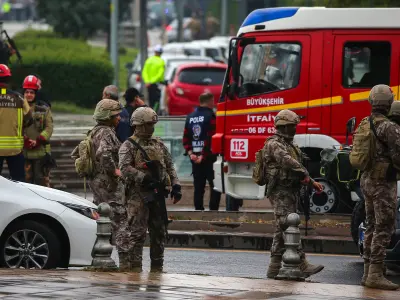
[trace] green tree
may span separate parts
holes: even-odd
[[[57,0],[38,0],[37,10],[40,17],[46,19],[47,23],[53,27],[54,31],[65,37],[80,39],[87,39],[94,35],[99,30],[103,30],[109,33],[110,23],[110,0]],[[119,0],[119,6],[120,21],[122,16],[122,15],[129,11],[129,5],[132,0]]]

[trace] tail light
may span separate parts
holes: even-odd
[[[223,167],[223,171],[224,173],[228,173],[228,166],[226,165],[224,166]]]
[[[168,25],[165,27],[166,32],[167,31],[168,31],[172,30],[172,26]]]

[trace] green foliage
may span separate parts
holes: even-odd
[[[11,65],[13,76],[13,88],[16,89],[20,88],[24,78],[30,74],[38,74],[43,80],[43,88],[49,95],[50,99],[56,99],[60,101],[69,101],[79,106],[90,108],[94,107],[100,98],[103,87],[112,82],[113,74],[113,68],[105,51],[100,52],[94,49],[82,41],[69,39],[59,38],[55,36],[47,38],[32,38],[36,34],[31,32],[19,35],[16,39],[17,45],[20,49],[23,59],[23,66],[15,63]]]
[[[99,30],[104,30],[108,33],[110,26],[110,0],[64,0],[60,1],[52,0],[38,0],[37,9],[39,16],[46,19],[47,23],[52,26],[55,32],[59,33],[64,37],[87,39],[95,34]],[[121,0],[120,3],[119,11],[120,17],[129,10],[130,0]]]

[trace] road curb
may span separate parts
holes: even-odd
[[[165,244],[166,247],[201,248],[226,249],[249,250],[260,250],[267,251],[271,249],[273,234],[247,233],[213,232],[191,231],[185,231],[169,230],[169,238]],[[334,236],[302,236],[302,243],[305,252],[327,254],[359,254],[357,246],[350,237]],[[147,237],[145,245],[149,245],[149,237]]]

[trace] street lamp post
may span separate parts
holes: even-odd
[[[119,0],[111,0],[110,10],[111,12],[111,36],[110,55],[111,61],[113,65],[114,69],[114,79],[113,84],[117,86],[118,86],[119,78],[118,79],[119,69],[118,44],[118,16]]]

